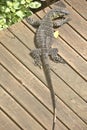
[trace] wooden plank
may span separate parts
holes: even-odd
[[[67,25],[65,25],[60,28],[59,29],[60,35],[68,44],[69,45],[80,55],[87,61],[87,41],[86,41],[79,35],[77,35],[79,34],[75,32],[72,28]]]
[[[35,95],[40,101],[41,102],[52,111],[52,106],[50,98],[50,93],[44,85],[43,86],[39,80],[38,82],[38,79],[28,70],[19,62],[13,57],[15,56],[10,55],[10,53],[3,48],[5,47],[0,46],[1,57],[3,58],[0,59],[3,65],[10,70],[12,74],[15,75],[15,76],[22,84],[26,86],[29,91]],[[82,129],[87,129],[86,127],[87,127],[71,110],[62,102],[57,98],[59,97],[56,97],[57,103],[57,113],[58,119],[59,117],[61,121],[62,119],[62,122],[68,126],[68,128],[71,128],[72,130],[77,129],[77,130]],[[10,90],[6,87],[5,89],[8,91]],[[17,71],[18,69],[19,71]],[[45,97],[44,95],[45,93]],[[20,67],[20,70],[19,69]]]
[[[28,129],[34,130],[38,129],[43,130],[43,128],[34,120],[33,120],[29,114],[23,110],[24,109],[20,107],[7,93],[0,87],[0,104],[4,111],[6,111],[6,113],[8,113],[11,117],[12,118],[16,121],[14,122],[16,122],[20,125],[23,130],[25,130],[23,129],[30,130]]]
[[[78,1],[74,0],[64,0],[73,8],[82,16],[87,20],[87,1],[85,0],[76,0]]]
[[[79,97],[63,82],[53,73],[52,72],[52,77],[53,81],[56,94],[71,108],[85,121],[86,121],[87,116],[86,118],[87,113],[86,115],[87,104]],[[7,30],[8,33],[7,34],[9,37],[6,39],[4,40],[6,41],[3,41],[5,46],[7,46],[7,47],[22,63],[38,77],[41,81],[46,83],[43,73],[44,72],[40,69],[37,68],[39,67],[36,67],[32,64],[33,60],[30,56],[29,58],[29,50],[15,38],[16,39],[12,39],[11,42],[9,38],[10,37],[12,37],[12,33],[11,35]],[[6,36],[5,34],[4,36]]]
[[[38,100],[28,91],[13,78],[3,67],[0,67],[0,73],[2,73],[1,77],[1,81],[0,81],[2,85],[4,88],[4,89],[8,88],[10,94],[14,97],[15,97],[16,101],[20,103],[26,110],[27,111],[36,119],[39,120],[37,121],[45,127],[43,128],[50,129],[51,129],[52,125],[51,126],[52,122],[52,115]],[[40,129],[40,130],[44,129],[36,123],[35,124],[35,120],[34,123],[32,119],[32,122],[30,117],[28,117],[30,116],[26,117],[25,114],[20,111],[20,113],[16,115],[19,115],[21,119],[22,124],[26,125],[26,129],[30,130],[29,129],[29,128],[33,130],[36,129]],[[3,108],[6,112],[8,110],[9,113],[12,112],[13,107],[15,108],[14,113],[16,112],[17,114],[15,106],[14,107],[12,103],[11,102],[12,99],[6,97],[8,96],[2,97],[4,96],[2,93],[1,98],[1,104]],[[64,130],[68,130],[67,129],[61,122],[57,120],[56,127],[56,129]],[[19,122],[19,117],[16,117],[18,121],[16,122]],[[23,117],[20,116],[22,115]],[[7,104],[6,102],[7,100]],[[26,120],[24,119],[26,118]]]
[[[66,6],[67,10],[70,12],[70,16],[71,20],[69,23],[70,26],[77,32],[87,41],[87,21],[80,16],[76,11],[72,9],[72,7],[68,5],[68,4],[63,1],[65,0],[61,0]],[[54,8],[54,5],[50,6]]]
[[[56,64],[52,62],[51,65],[52,63],[51,67],[52,66],[54,71],[57,72],[58,75],[62,78],[63,78],[64,81],[68,84],[69,84],[70,87],[76,91],[86,102],[87,100],[87,83],[78,75],[68,66],[66,64],[66,66],[58,64],[59,65],[54,65]],[[12,69],[14,74],[16,77],[18,73],[18,76],[17,79],[22,82],[23,82],[23,78],[24,80],[24,81],[28,82],[29,81],[28,78],[26,78],[30,75],[28,74],[27,76],[27,71],[25,71],[25,67],[17,63],[19,63],[19,62],[13,58],[11,56],[1,44],[0,47],[0,55],[1,53],[0,58],[0,60],[3,65],[10,70],[10,68],[12,72]],[[22,76],[20,79],[19,73],[20,72],[20,75]],[[20,71],[18,72],[17,69],[18,71],[20,67]],[[66,73],[61,73],[64,71]],[[22,69],[23,67],[23,71]],[[28,81],[26,81],[27,79]]]
[[[20,128],[7,117],[5,113],[3,113],[0,109],[0,130],[20,130]]]
[[[59,74],[61,76],[61,78],[63,78],[63,80],[65,80],[75,91],[77,91],[84,99],[87,100],[87,95],[85,90],[86,89],[87,83],[71,69],[70,69],[70,67],[68,66],[67,67],[59,65],[56,64],[56,65],[53,62],[51,63],[52,65],[51,66],[52,66],[52,68],[55,68],[53,70],[56,70],[55,72],[59,72],[57,74]],[[29,35],[29,33],[31,33],[30,30],[27,30],[27,28],[23,28],[22,24],[20,24],[21,25],[21,29],[17,28],[17,26],[12,27],[11,30],[13,33],[15,33],[16,36],[18,36],[19,39],[21,39],[27,46],[30,46],[33,49],[34,48],[34,45],[32,44],[29,45],[27,44],[29,40],[30,41],[29,37],[27,35]],[[77,35],[76,34],[74,35],[75,32],[73,33],[73,38],[74,38],[75,42],[72,41],[73,44],[74,44],[75,47],[75,44],[77,44],[77,48],[79,52],[81,52],[80,54],[83,53],[84,57],[86,58],[85,56],[87,56],[86,53],[87,53],[87,51],[85,51],[86,50],[86,45],[84,40],[81,40],[81,37],[77,37]],[[69,34],[69,32],[68,33],[66,33],[66,30],[68,30],[70,27],[66,25],[64,27],[60,28],[60,31],[62,30],[62,32],[59,33],[62,33],[62,35],[65,38],[65,40],[67,40],[67,37],[65,35],[68,35]],[[31,27],[34,32],[36,30],[27,24],[26,21],[24,21],[28,26]],[[22,35],[21,32],[26,32],[24,33],[25,36],[24,36],[24,39]],[[82,47],[78,48],[79,47],[78,42],[80,42],[80,46]],[[70,40],[70,36],[68,37],[68,42]],[[84,41],[83,43],[85,44],[85,45],[82,44],[82,42],[80,42],[80,41]],[[65,71],[65,73],[62,73],[62,70],[64,70]],[[71,33],[73,30],[69,30]],[[31,38],[31,42],[33,42]],[[33,36],[33,34],[31,36]],[[78,41],[79,39],[80,41]],[[59,68],[58,70],[57,68]],[[81,88],[82,88],[82,91]],[[64,28],[62,29],[62,28]],[[67,29],[67,28],[69,28]],[[63,35],[63,34],[65,34]],[[76,39],[75,38],[76,37]],[[82,51],[84,51],[82,52]],[[68,75],[66,76],[66,75]],[[75,81],[73,82],[73,81]],[[35,16],[34,16],[35,17]],[[67,28],[66,27],[67,27]],[[26,29],[26,30],[25,29]],[[29,31],[29,32],[28,32]],[[75,42],[76,42],[76,43]],[[75,43],[75,44],[74,43]],[[83,52],[84,52],[84,53]],[[78,77],[78,78],[77,78]],[[84,88],[83,88],[84,87]]]
[[[83,58],[82,58],[75,52],[74,51],[74,50],[69,47],[60,37],[58,40],[58,41],[55,42],[58,43],[57,49],[58,47],[59,49],[59,54],[73,67],[79,74],[80,72],[80,76],[81,74],[83,78],[87,80],[87,72],[85,71],[87,68],[87,62],[84,61]],[[25,45],[31,49],[34,49],[34,44],[32,43],[34,38],[34,35],[31,31],[31,34],[25,26],[24,28],[24,24],[23,26],[21,22],[20,25],[20,29],[18,28],[19,26],[19,24],[17,24],[13,26],[12,26],[10,30],[14,33],[15,33],[16,36],[18,36],[18,38],[22,40]],[[4,39],[1,39],[2,43]],[[30,35],[30,37],[27,36]],[[31,38],[32,36],[33,38],[33,39]],[[81,67],[82,66],[84,67]]]

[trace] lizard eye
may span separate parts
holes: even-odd
[[[56,15],[58,14],[54,12],[52,16],[53,19],[57,18],[59,15]]]

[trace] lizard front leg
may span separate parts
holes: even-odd
[[[26,21],[31,25],[36,28],[38,28],[40,25],[41,21],[37,19],[32,18],[30,17],[31,18],[26,18]]]
[[[65,62],[63,58],[59,55],[58,54],[58,49],[56,48],[51,48],[49,52],[49,54],[52,60],[57,63],[63,63],[64,65]]]
[[[41,54],[41,49],[35,49],[37,50],[32,50],[30,53],[30,54],[34,60],[35,65],[40,67],[41,68],[42,68],[41,57],[40,58]]]
[[[70,18],[65,18],[63,19],[63,18],[55,21],[53,21],[53,26],[54,28],[59,27],[68,22],[69,20],[70,22]]]

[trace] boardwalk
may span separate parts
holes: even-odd
[[[1,109],[0,112],[0,130],[51,130],[52,126],[53,112],[51,99],[50,92],[47,85],[43,71],[43,70],[33,65],[33,59],[29,56],[30,50],[35,48],[34,43],[34,39],[35,29],[29,25],[25,20],[10,27],[10,28],[0,32],[0,105]],[[84,0],[64,0],[63,2],[66,4],[67,8],[70,12],[70,16],[72,20],[67,24],[59,28],[60,35],[58,39],[57,39],[59,51],[59,54],[66,60],[67,64],[57,64],[50,61],[52,80],[56,96],[57,108],[57,115],[56,130],[87,130],[87,2]],[[32,17],[41,18],[44,16],[44,13],[45,12],[41,11],[36,14]],[[46,10],[51,10],[48,6]],[[55,6],[53,5],[50,7],[52,8]]]

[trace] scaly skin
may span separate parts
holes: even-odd
[[[64,18],[64,16],[68,15],[69,13],[68,11],[62,8],[55,8],[57,9],[53,9],[45,16],[44,17],[41,21],[37,22],[38,21],[34,22],[33,20],[29,20],[30,24],[35,25],[36,22],[36,26],[39,26],[36,32],[35,40],[35,44],[37,48],[36,50],[31,51],[31,56],[34,58],[35,62],[36,65],[40,66],[42,65],[43,67],[47,82],[48,86],[50,90],[52,99],[53,107],[54,116],[53,119],[53,125],[52,130],[56,129],[55,128],[56,118],[56,109],[55,94],[52,83],[50,72],[49,59],[49,55],[54,62],[59,62],[64,63],[64,61],[58,54],[58,50],[55,48],[51,48],[52,44],[52,40],[54,39],[54,34],[53,36],[54,30],[53,26],[54,27],[58,27],[62,25],[68,21],[69,20],[68,18]],[[56,18],[61,18],[56,21],[58,22],[56,22],[52,20]]]

